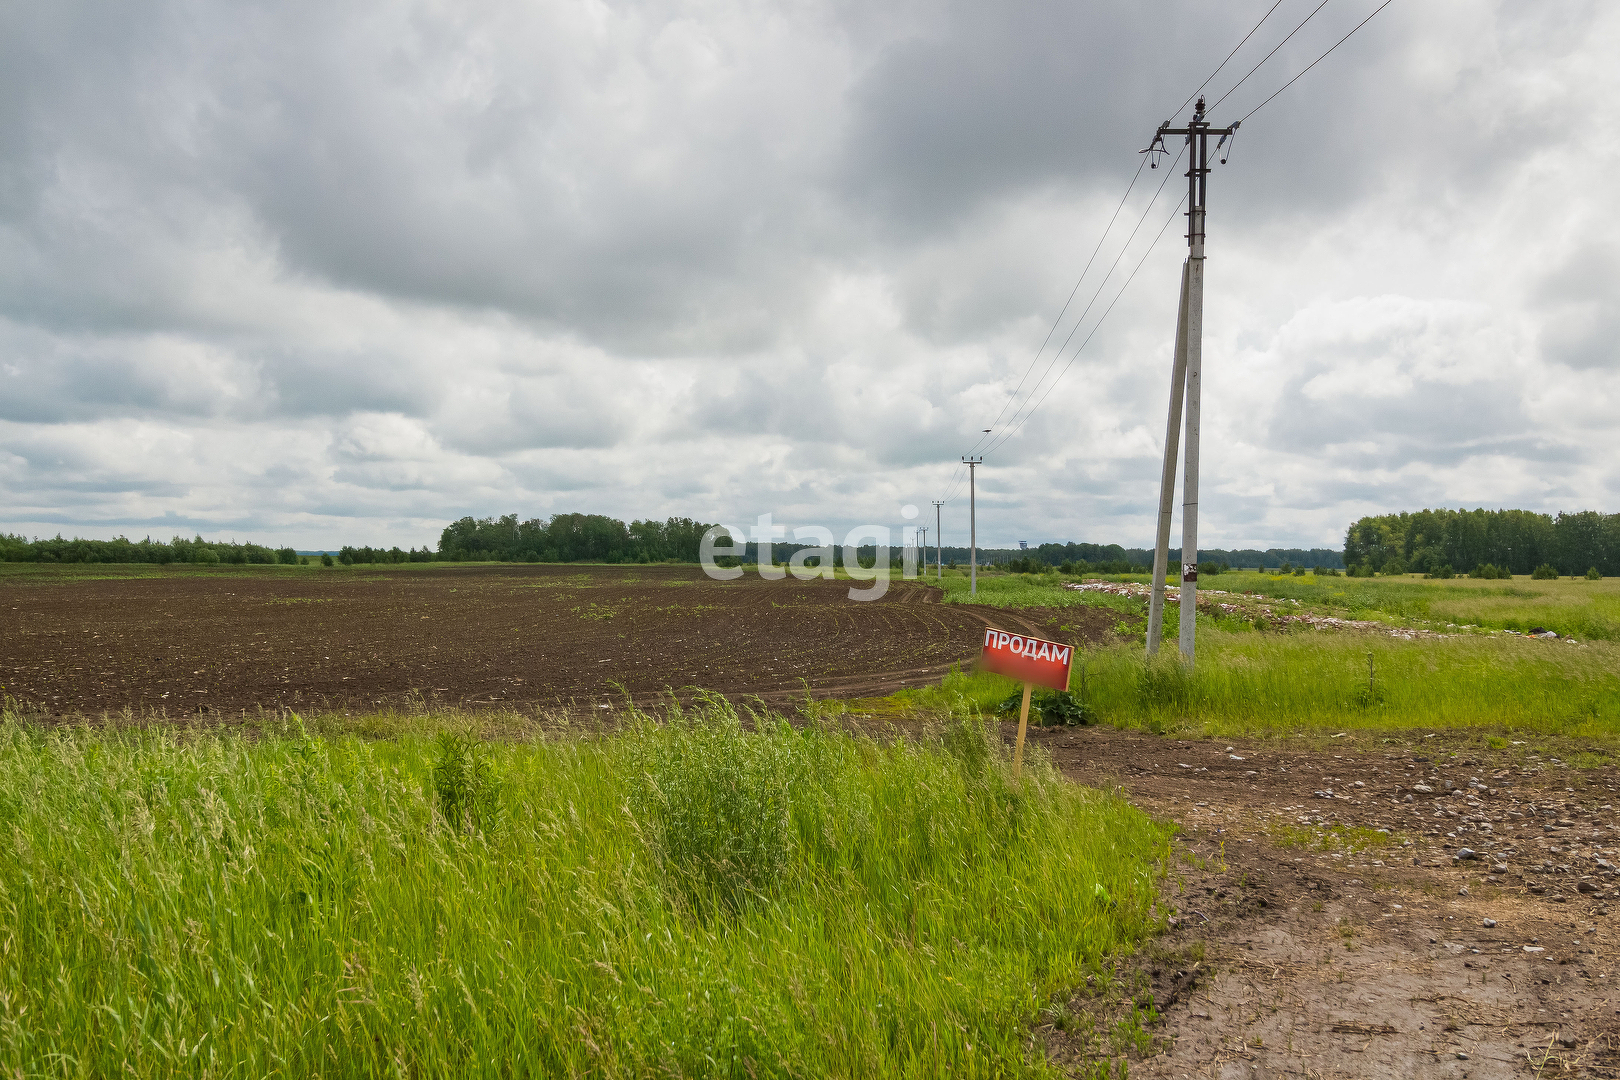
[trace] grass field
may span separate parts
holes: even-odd
[[[1026,1040],[1032,1017],[1157,927],[1153,882],[1169,833],[1115,796],[1065,784],[1037,760],[1012,784],[999,743],[968,723],[934,739],[880,743],[820,728],[746,727],[720,705],[659,728],[639,722],[614,739],[481,745],[450,733],[373,743],[305,737],[297,727],[254,740],[0,725],[0,827],[9,847],[0,872],[0,1071],[21,1076],[443,1076],[582,1075],[827,1076],[1047,1075]]]
[[[1568,578],[1538,581],[1522,576],[1509,581],[1468,579],[1426,580],[1416,575],[1370,579],[1271,575],[1247,572],[1224,574],[1205,580],[1204,587],[1254,592],[1300,600],[1307,605],[1357,618],[1421,621],[1437,624],[1523,631],[1540,626],[1582,640],[1620,640],[1620,578],[1595,581]]]
[[[1574,580],[1505,582],[1403,578],[1349,579],[1230,573],[1207,579],[1206,587],[1300,600],[1305,610],[1446,631],[1448,626],[1515,629],[1543,626],[1584,638],[1581,644],[1469,631],[1405,641],[1385,634],[1318,631],[1264,632],[1243,628],[1236,620],[1199,617],[1198,662],[1190,674],[1174,661],[1179,610],[1167,604],[1164,653],[1149,665],[1139,639],[1079,656],[1070,689],[1084,696],[1103,722],[1125,727],[1214,734],[1284,734],[1298,730],[1464,728],[1578,736],[1620,742],[1620,648],[1610,631],[1620,632],[1620,582]],[[991,575],[980,578],[978,603],[1012,607],[1059,607],[1087,603],[1141,616],[1146,604],[1133,598],[1065,590],[1056,576]],[[965,672],[948,677],[942,687],[904,692],[900,701],[961,711],[991,710],[1015,688],[1009,679]],[[966,576],[947,572],[944,583],[949,602],[968,603]]]
[[[1296,576],[1241,571],[1203,577],[1200,589],[1250,593],[1298,601],[1325,614],[1441,629],[1466,626],[1524,631],[1539,627],[1582,640],[1620,640],[1620,578],[1592,581],[1581,578],[1536,581],[1524,576],[1505,581],[1467,579],[1427,580],[1417,575],[1371,578]],[[967,572],[946,570],[943,582],[948,602],[971,602],[999,606],[1065,606],[1073,603],[1096,602],[1141,611],[1141,604],[1119,598],[1092,599],[1060,589],[1060,575],[980,574],[978,599],[969,600]],[[1147,575],[1114,575],[1104,580],[1150,582]]]

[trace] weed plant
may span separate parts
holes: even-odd
[[[878,742],[815,726],[801,731],[770,719],[749,725],[716,701],[660,725],[640,715],[616,738],[478,745],[462,734],[413,734],[382,742],[310,737],[298,725],[254,739],[105,729],[38,729],[0,718],[0,1070],[16,1076],[939,1076],[1049,1075],[1026,1036],[1040,1009],[1155,929],[1154,868],[1167,853],[1167,832],[1117,796],[1066,784],[1034,754],[1013,784],[1001,745],[978,724],[961,721],[934,739]]]

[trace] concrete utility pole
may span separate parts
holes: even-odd
[[[983,462],[983,456],[975,458],[971,457],[963,457],[962,462],[968,465],[970,472],[970,596],[976,596],[976,469],[976,465]]]
[[[1169,535],[1172,524],[1173,500],[1186,373],[1186,334],[1188,287],[1188,265],[1184,262],[1172,373],[1171,390],[1163,466],[1146,645],[1148,656],[1156,655],[1160,644],[1165,593]]]
[[[1192,120],[1186,128],[1171,128],[1168,121],[1160,126],[1146,153],[1155,155],[1166,152],[1163,142],[1165,135],[1182,135],[1189,146],[1188,244],[1189,254],[1184,266],[1164,466],[1161,478],[1160,520],[1156,539],[1153,598],[1150,603],[1147,649],[1150,654],[1156,652],[1162,628],[1163,599],[1175,471],[1176,431],[1185,425],[1185,451],[1179,647],[1183,659],[1190,667],[1194,660],[1197,587],[1197,529],[1201,400],[1201,342],[1205,265],[1205,217],[1210,134],[1218,135],[1217,152],[1236,131],[1239,124],[1214,129],[1205,119],[1205,100],[1199,97]]]
[[[933,501],[936,508],[936,581],[942,583],[942,539],[941,508],[944,501]]]

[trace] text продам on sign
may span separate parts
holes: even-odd
[[[980,669],[1008,676],[1020,681],[1058,690],[1068,690],[1073,646],[1048,641],[1030,636],[1014,634],[988,627],[979,665]]]

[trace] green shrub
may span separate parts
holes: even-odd
[[[488,834],[494,831],[499,818],[501,784],[488,757],[479,752],[479,742],[468,732],[445,731],[438,734],[437,753],[431,771],[436,810],[453,832],[474,831]]]
[[[1442,564],[1424,575],[1425,578],[1446,580],[1454,578],[1456,575],[1453,567],[1449,564]]]
[[[330,567],[334,565],[334,561],[330,553],[325,553],[323,552],[321,556],[321,564],[325,567]]]
[[[1040,690],[1031,695],[1031,721],[1040,727],[1059,724],[1066,726],[1083,726],[1096,722],[1095,712],[1086,704],[1069,691]],[[1022,687],[997,704],[997,712],[1014,716],[1018,715],[1022,706]]]
[[[194,551],[193,556],[194,563],[206,566],[218,566],[221,560],[217,551],[210,547],[201,547]]]
[[[812,766],[795,739],[745,737],[738,715],[720,702],[707,702],[694,711],[674,714],[664,731],[648,726],[633,735],[630,750],[634,773],[629,806],[660,873],[698,910],[737,909],[775,894],[788,867],[791,842],[789,807],[793,789]]]
[[[1587,580],[1602,580],[1603,576],[1599,569],[1595,566],[1589,568],[1585,576]]]
[[[284,547],[274,551],[275,561],[283,565],[295,565],[299,564],[299,556],[296,550],[290,547]]]
[[[1316,576],[1324,576],[1335,577],[1340,576],[1339,570],[1335,568],[1319,565],[1312,568],[1312,574]]]
[[[1293,572],[1293,576],[1297,576],[1302,577],[1307,575],[1307,571],[1304,566],[1294,568]]]
[[[1082,726],[1095,723],[1097,718],[1093,709],[1085,702],[1079,699],[1070,691],[1048,691],[1037,696],[1043,720],[1046,724],[1060,723],[1066,726]]]
[[[1537,580],[1554,580],[1558,578],[1559,574],[1556,568],[1550,564],[1544,563],[1535,568],[1531,575],[1532,579]]]

